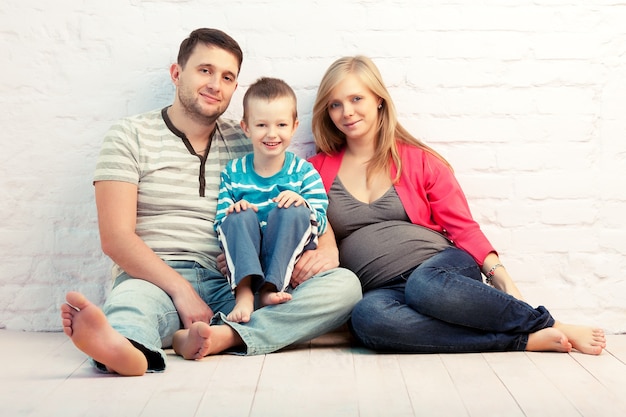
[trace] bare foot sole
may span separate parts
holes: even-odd
[[[185,359],[192,360],[202,359],[209,354],[211,345],[210,341],[211,331],[210,325],[204,322],[194,322],[188,330],[184,330],[176,334],[174,342],[175,351]]]
[[[128,376],[136,376],[143,375],[147,369],[147,360],[143,353],[134,347],[129,340],[113,329],[109,324],[103,312],[95,305],[90,302],[83,294],[76,292],[69,292],[66,296],[67,304],[61,305],[61,314],[64,334],[68,335],[76,347],[97,361],[105,365],[109,371]]]
[[[573,348],[582,353],[596,355],[601,354],[603,349],[606,348],[606,340],[604,332],[602,329],[592,327],[577,325],[573,325],[556,322],[554,327],[564,333],[572,344]]]
[[[548,351],[557,352],[570,352],[572,348],[572,345],[565,334],[559,330],[552,327],[550,327],[538,331],[529,335],[529,336],[526,348],[527,351],[542,352]]]
[[[274,305],[284,303],[292,299],[292,295],[286,292],[281,291],[279,292],[274,292],[269,291],[261,293],[260,300],[262,306]]]

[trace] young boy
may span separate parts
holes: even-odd
[[[253,153],[229,162],[222,173],[217,211],[214,226],[223,249],[230,274],[229,281],[235,293],[236,305],[226,319],[236,322],[248,322],[254,309],[254,294],[258,291],[261,306],[283,303],[291,299],[292,295],[284,291],[289,285],[294,264],[303,252],[316,247],[318,234],[323,234],[326,228],[326,212],[328,201],[320,176],[311,164],[286,150],[298,125],[296,96],[291,87],[283,81],[275,78],[261,78],[250,86],[243,98],[244,112],[241,127],[252,143]]]

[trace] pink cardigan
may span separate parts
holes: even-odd
[[[398,148],[403,164],[402,173],[395,189],[412,223],[429,228],[445,235],[458,247],[467,251],[481,267],[485,258],[491,252],[496,252],[472,216],[465,196],[451,169],[433,155],[416,147],[398,143]],[[326,191],[328,192],[339,170],[345,150],[331,156],[321,153],[308,159],[321,175]],[[398,168],[393,163],[391,175],[395,177]]]

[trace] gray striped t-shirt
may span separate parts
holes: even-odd
[[[216,210],[221,170],[230,159],[241,157],[251,151],[251,144],[235,121],[219,119],[206,159],[195,154],[185,135],[174,127],[167,116],[165,108],[122,119],[111,127],[104,140],[95,171],[94,181],[118,181],[127,182],[138,186],[138,196],[136,234],[163,260],[182,260],[195,261],[207,268],[215,268],[215,259],[220,250],[213,226]],[[123,271],[114,266],[114,276]]]

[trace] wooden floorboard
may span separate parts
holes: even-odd
[[[502,353],[409,355],[405,354],[378,354],[352,345],[350,337],[344,332],[333,333],[274,354],[249,357],[226,355],[205,358],[199,361],[185,361],[168,350],[168,369],[164,372],[133,378],[125,378],[99,373],[62,333],[34,333],[0,330],[0,416],[60,417],[107,416],[184,417],[201,416],[238,417],[323,416],[352,417],[447,416],[603,417],[626,416],[626,335],[608,335],[608,349],[601,355],[513,352]]]
[[[490,353],[483,356],[516,403],[524,416],[532,417],[555,416],[579,416],[580,414],[574,406],[562,395],[558,389],[524,351],[515,353]],[[483,386],[485,401],[498,401],[492,394],[489,386]],[[560,355],[553,353],[543,353],[543,355]]]

